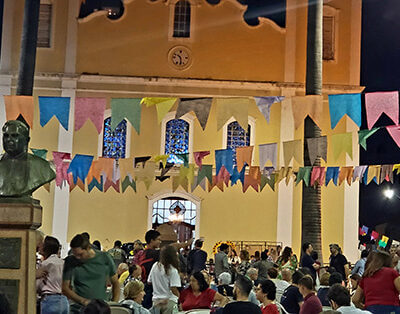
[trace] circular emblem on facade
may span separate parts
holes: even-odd
[[[175,68],[179,70],[181,70],[185,69],[191,65],[192,60],[191,55],[191,51],[187,48],[183,46],[178,46],[171,49],[168,54],[168,59],[171,65]]]

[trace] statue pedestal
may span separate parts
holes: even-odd
[[[36,285],[35,281],[36,259],[36,234],[35,229],[41,226],[42,216],[42,208],[39,201],[33,199],[29,202],[19,202],[15,199],[11,201],[0,198],[0,291],[5,293],[9,301],[13,313],[36,313]]]

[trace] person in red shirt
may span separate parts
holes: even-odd
[[[195,309],[211,309],[211,305],[216,301],[219,301],[221,306],[225,305],[228,301],[226,297],[223,296],[214,290],[210,289],[208,284],[202,272],[196,272],[191,275],[189,282],[191,286],[183,290],[180,294],[179,301],[181,305],[181,309],[184,311]]]
[[[392,260],[389,253],[382,251],[374,251],[369,254],[366,264],[365,271],[354,296],[352,300],[355,305],[360,308],[364,308],[373,313],[400,313],[399,295],[400,289],[400,278],[398,272],[392,268]],[[365,306],[362,302],[363,298],[365,301]]]
[[[262,314],[279,314],[279,311],[277,305],[273,303],[275,299],[276,295],[276,287],[274,283],[270,280],[265,280],[258,284],[258,285],[256,289],[256,294],[257,300],[261,302],[261,308]]]
[[[322,305],[319,299],[313,290],[314,283],[313,282],[313,278],[309,275],[307,275],[300,279],[298,284],[300,293],[303,295],[304,301],[300,309],[300,314],[318,314],[322,312]]]

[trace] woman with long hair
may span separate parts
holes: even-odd
[[[215,302],[219,302],[219,306],[224,306],[228,299],[216,291],[209,288],[209,285],[203,273],[201,272],[196,272],[191,275],[189,283],[190,283],[190,286],[181,292],[180,299],[179,298],[182,310],[186,311],[194,309],[210,309],[212,304]]]
[[[399,295],[400,287],[400,278],[398,272],[392,268],[392,260],[389,253],[382,251],[374,251],[369,254],[363,276],[352,299],[353,303],[360,308],[364,308],[374,314],[393,313],[400,313]]]
[[[286,246],[283,251],[281,255],[276,262],[280,271],[285,268],[291,269],[292,273],[297,269],[297,266],[298,262],[296,256],[292,254],[294,253],[290,247]]]
[[[250,260],[250,256],[248,251],[246,250],[241,250],[239,256],[241,261],[237,268],[237,272],[241,275],[246,275],[247,270],[251,267]]]
[[[152,284],[153,288],[153,295],[152,299],[154,308],[162,314],[165,313],[177,313],[178,309],[177,302],[178,304],[179,293],[178,288],[181,287],[181,280],[178,272],[179,266],[179,261],[176,249],[172,246],[169,245],[162,248],[160,252],[160,258],[159,262],[153,264],[148,279],[148,283]]]

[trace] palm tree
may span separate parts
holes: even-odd
[[[306,82],[306,95],[322,95],[322,35],[323,13],[323,0],[308,0],[307,46],[307,59]],[[302,243],[307,241],[312,243],[314,248],[318,253],[322,262],[321,227],[321,189],[319,186],[315,188],[310,186],[308,188],[303,182],[302,207]],[[312,166],[311,162],[309,158],[306,140],[308,138],[321,137],[321,131],[311,118],[307,117],[305,120],[304,131],[304,166]],[[320,165],[320,159],[319,157],[314,165]]]
[[[21,43],[21,47],[18,79],[16,95],[24,95],[31,96],[33,92],[33,88],[35,67],[36,55],[37,37],[39,20],[40,0],[25,0],[24,17]]]

